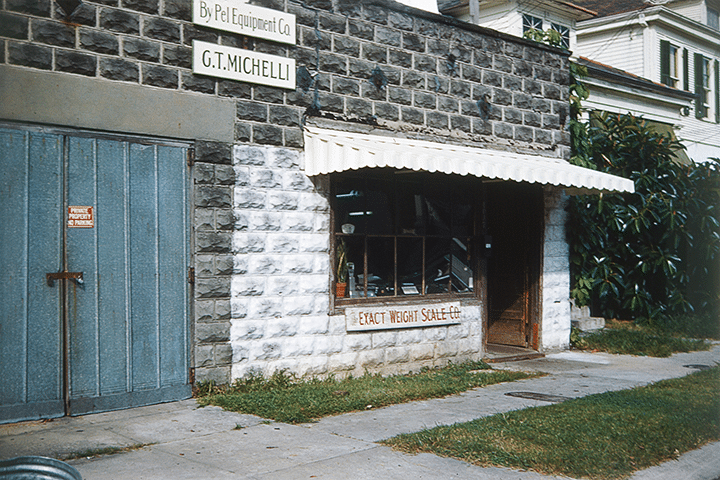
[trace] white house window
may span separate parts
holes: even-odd
[[[720,30],[719,11],[708,7],[707,12],[707,18],[708,26],[717,30]]]
[[[465,180],[420,173],[387,169],[368,169],[336,175],[332,180],[333,188],[335,299],[342,304],[378,300],[389,301],[393,297],[406,300],[411,297],[475,295],[474,284],[478,243],[475,238],[477,189]],[[336,283],[345,283],[344,292]]]
[[[711,73],[710,68],[710,60],[699,53],[695,53],[695,84],[696,104],[695,109],[697,118],[705,119],[709,114],[710,86],[710,77]]]
[[[551,28],[559,33],[562,39],[562,46],[567,49],[571,48],[570,47],[570,30],[568,27],[555,23],[551,23]]]
[[[531,30],[543,31],[543,20],[540,18],[532,16],[528,14],[522,14],[523,24],[523,36],[527,32]]]
[[[679,47],[670,43],[669,41],[661,40],[660,44],[661,56],[660,69],[661,67],[661,83],[672,87],[679,88],[680,86],[680,79],[682,68],[682,60],[681,51]]]

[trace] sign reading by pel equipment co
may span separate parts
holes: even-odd
[[[290,89],[295,89],[295,80],[296,68],[294,59],[272,55],[199,41],[193,39],[193,73],[206,75],[234,80]]]
[[[296,45],[296,30],[295,15],[247,4],[240,0],[193,0],[193,23],[217,29],[278,42]]]

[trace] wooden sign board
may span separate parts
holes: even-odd
[[[348,307],[345,311],[346,331],[359,331],[391,329],[451,325],[461,323],[462,313],[459,302],[445,302],[443,303],[432,303],[415,305],[387,306]]]
[[[293,45],[296,45],[296,15],[244,3],[243,1],[233,0],[193,0],[193,23],[211,28]]]
[[[193,73],[234,80],[289,89],[295,89],[296,77],[295,59],[288,58],[231,47],[193,40]]]

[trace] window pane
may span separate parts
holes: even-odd
[[[719,19],[720,15],[719,15],[718,11],[710,8],[707,9],[708,19],[708,26],[715,29],[716,30],[720,29],[720,23]]]
[[[529,30],[534,30],[543,31],[543,23],[542,19],[527,14],[523,14],[523,34]]]
[[[456,236],[471,236],[473,233],[473,209],[471,203],[464,203],[460,201],[456,201],[453,206],[452,211],[452,233]]]
[[[423,242],[421,238],[398,237],[397,242],[397,254],[398,262],[397,266],[398,282],[398,294],[412,295],[422,294],[423,290],[422,286],[423,260]]]
[[[426,293],[428,294],[449,292],[450,270],[450,239],[430,237],[426,239],[426,261],[425,265],[426,279]]]
[[[342,236],[338,238],[338,242],[344,242],[347,259],[347,287],[345,297],[357,297],[358,274],[362,278],[364,263],[364,237],[360,236]],[[363,288],[362,284],[358,287],[362,292]]]
[[[365,192],[362,186],[362,182],[355,180],[353,181],[343,180],[337,182],[335,207],[335,232],[340,233],[365,233],[365,215],[358,215],[358,212],[365,212]],[[343,231],[343,225],[345,225],[345,229]]]
[[[368,261],[367,286],[367,296],[370,297],[381,295],[385,296],[394,294],[395,262],[395,239],[391,237],[368,237],[367,241]],[[358,297],[364,296],[364,275],[360,274],[357,279],[357,284]]]
[[[425,205],[425,201],[419,185],[404,185],[400,184],[397,189],[396,218],[397,218],[398,228],[397,234],[404,235],[423,235],[426,231],[426,222],[425,218],[427,209]]]
[[[365,210],[350,213],[351,218],[355,218],[364,217],[367,231],[368,234],[390,234],[394,233],[392,218],[394,210],[391,200],[391,194],[382,191],[374,190],[368,190],[366,195]]]
[[[569,49],[570,31],[568,27],[558,24],[552,22],[551,27],[552,29],[559,33],[562,39],[562,46]]]
[[[452,216],[452,201],[435,195],[434,197],[426,197],[425,202],[428,217],[427,222],[427,234],[432,235],[445,235],[449,236],[451,234]]]
[[[451,245],[451,249],[452,255],[451,260],[452,264],[451,267],[452,277],[451,281],[452,291],[459,293],[472,292],[473,288],[473,281],[471,238],[453,238]]]

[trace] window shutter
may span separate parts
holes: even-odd
[[[665,40],[660,40],[660,69],[661,83],[668,85],[673,85],[670,77],[670,43]]]
[[[687,48],[683,48],[683,89],[686,91],[690,91],[689,76],[689,56]]]
[[[714,63],[715,65],[714,79],[715,79],[714,85],[715,95],[715,119],[716,123],[720,123],[720,62],[716,59]]]
[[[704,101],[705,95],[703,81],[703,56],[699,53],[694,53],[695,85],[695,112],[696,118],[703,119],[706,115]]]

